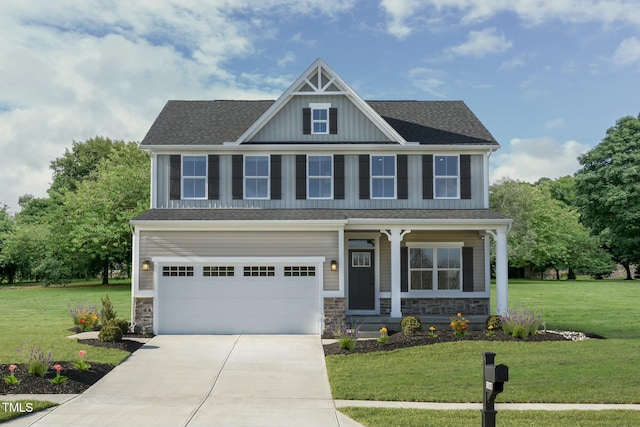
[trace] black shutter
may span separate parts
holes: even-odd
[[[408,155],[397,155],[397,195],[398,199],[408,199]]]
[[[401,272],[401,292],[408,292],[409,271],[408,254],[408,247],[400,247],[400,260],[401,264],[400,268]]]
[[[270,170],[271,184],[270,182],[271,190],[271,200],[281,200],[281,155],[270,155]]]
[[[234,200],[243,199],[243,155],[232,155],[232,197]]]
[[[334,155],[333,159],[334,161],[334,200],[343,200],[345,197],[345,176],[344,155]]]
[[[338,119],[337,108],[329,108],[329,133],[332,134],[337,134],[338,132],[338,125],[337,121]]]
[[[311,108],[303,108],[303,116],[302,114],[303,120],[303,134],[311,134]]]
[[[461,199],[471,199],[471,155],[460,155],[460,183]]]
[[[306,199],[306,179],[307,181],[306,172],[306,155],[296,155],[296,200],[302,200]]]
[[[219,198],[219,155],[208,155],[208,200],[218,200]]]
[[[433,199],[433,155],[422,155],[422,173],[423,195],[423,199]]]
[[[463,247],[462,250],[463,284],[463,292],[474,292],[473,273],[473,247]]]
[[[369,155],[359,155],[359,198],[364,200],[370,198],[370,174]]]
[[[170,200],[181,200],[181,155],[170,155],[170,178],[169,182],[170,190]]]

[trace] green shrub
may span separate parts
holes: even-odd
[[[521,339],[525,338],[529,335],[535,334],[542,325],[541,316],[521,306],[507,310],[506,314],[501,317],[502,328],[505,334],[510,335]]]
[[[414,336],[417,332],[421,330],[421,323],[419,319],[415,316],[407,316],[402,319],[401,323],[401,327],[404,334],[408,336]]]
[[[116,319],[116,313],[111,302],[108,294],[106,294],[104,298],[101,298],[102,306],[101,312],[102,324],[106,325],[112,320]]]
[[[113,324],[108,324],[102,328],[98,336],[99,342],[118,342],[122,341],[123,334],[121,329]]]
[[[129,323],[127,320],[119,318],[118,318],[110,320],[107,324],[108,325],[112,325],[117,327],[121,330],[123,335],[126,335],[129,329]]]
[[[29,375],[40,377],[44,377],[46,374],[53,360],[52,350],[47,353],[40,345],[31,347],[27,349],[18,348],[17,353],[24,359],[28,367],[28,371]]]
[[[492,326],[494,331],[502,330],[502,325],[501,316],[497,315],[491,315],[487,317],[486,322],[486,328],[484,329],[489,329],[489,326]]]

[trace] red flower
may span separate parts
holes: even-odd
[[[58,364],[57,364],[53,366],[55,367],[54,368],[58,373],[59,374],[62,369],[62,366]]]

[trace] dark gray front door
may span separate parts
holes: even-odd
[[[375,286],[374,263],[374,250],[359,250],[349,250],[349,280],[348,289],[349,287],[348,298],[349,310],[375,310]]]

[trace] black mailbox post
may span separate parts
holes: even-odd
[[[496,427],[496,415],[497,411],[495,410],[494,403],[496,396],[504,390],[504,382],[508,382],[508,367],[502,364],[498,365],[494,364],[496,353],[486,352],[483,356],[484,360],[483,367],[483,394],[482,427]]]

